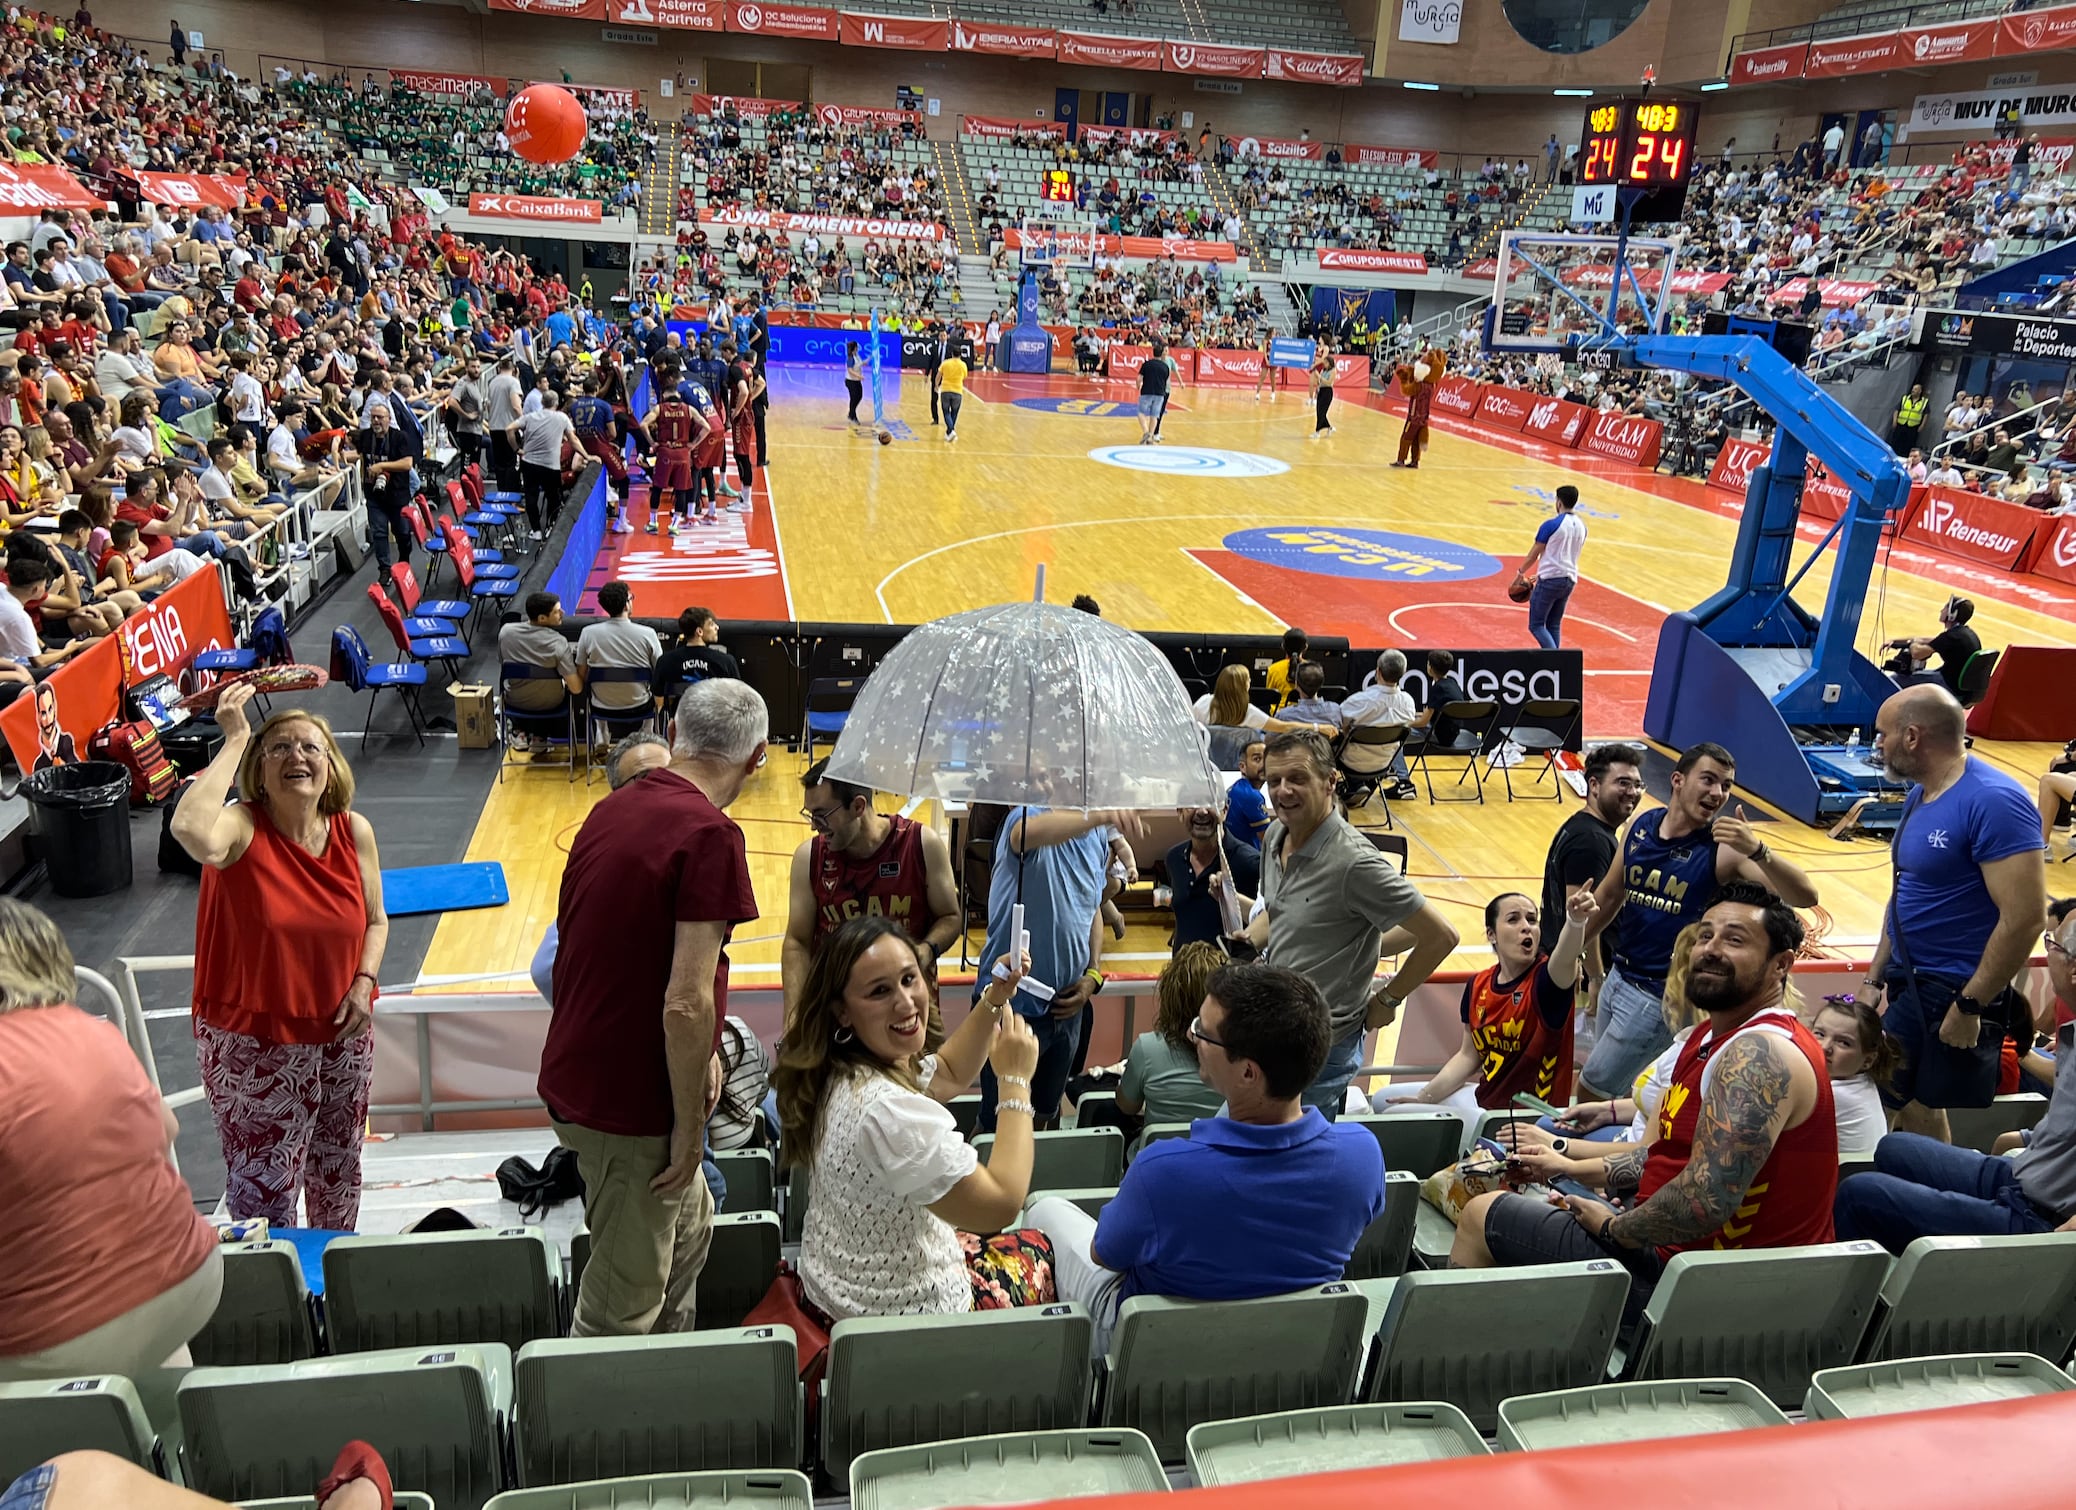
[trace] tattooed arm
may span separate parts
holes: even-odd
[[[1636,1194],[1647,1158],[1649,1145],[1645,1144],[1606,1159],[1603,1166],[1603,1189],[1612,1198],[1625,1199]]]
[[[1701,1107],[1692,1153],[1684,1169],[1640,1206],[1604,1224],[1602,1235],[1629,1248],[1696,1242],[1711,1236],[1733,1217],[1799,1103],[1807,1103],[1808,1090],[1798,1095],[1789,1046],[1774,1035],[1756,1032],[1738,1035],[1722,1050]]]

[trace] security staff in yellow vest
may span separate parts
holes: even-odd
[[[1919,445],[1919,433],[1928,413],[1929,403],[1922,384],[1916,384],[1899,403],[1889,439],[1893,450],[1899,455],[1905,455],[1913,448]]]

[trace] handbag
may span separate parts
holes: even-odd
[[[1511,1189],[1507,1177],[1507,1159],[1482,1147],[1477,1151],[1445,1166],[1422,1182],[1422,1197],[1453,1223],[1457,1222],[1463,1209],[1472,1198],[1482,1194]]]
[[[781,1259],[775,1276],[764,1296],[743,1318],[742,1327],[785,1326],[793,1331],[796,1348],[797,1371],[811,1407],[819,1396],[819,1386],[826,1368],[829,1335],[825,1317],[805,1298],[803,1285],[792,1265]]]

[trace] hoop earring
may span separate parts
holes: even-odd
[[[833,1035],[833,1042],[843,1047],[856,1042],[856,1033],[848,1027],[839,1027]]]

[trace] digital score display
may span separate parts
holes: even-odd
[[[1041,184],[1041,197],[1048,202],[1072,203],[1076,197],[1073,175],[1064,169],[1051,169],[1043,172]]]
[[[1586,114],[1580,157],[1580,183],[1641,190],[1631,218],[1636,221],[1661,222],[1680,218],[1694,165],[1697,112],[1692,103],[1676,100],[1627,99],[1595,103]]]

